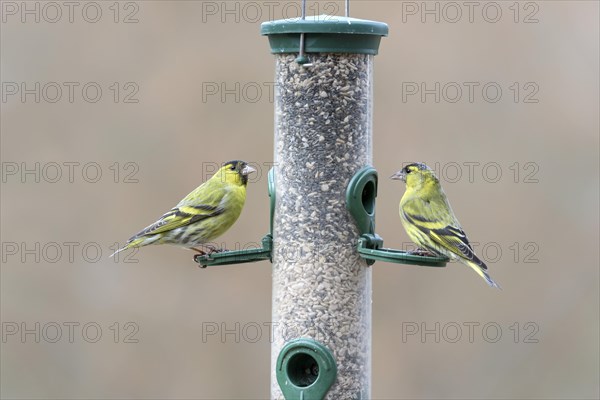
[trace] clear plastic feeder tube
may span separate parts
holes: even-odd
[[[273,274],[273,332],[271,398],[284,399],[275,376],[275,363],[280,350],[289,341],[298,338],[312,338],[328,347],[337,363],[338,375],[326,398],[338,400],[370,397],[371,311],[371,269],[357,251],[359,233],[352,217],[346,209],[345,198],[348,182],[359,169],[372,163],[372,83],[373,55],[342,53],[309,53],[309,66],[298,65],[295,54],[276,55],[275,140],[275,162],[276,199],[274,223]]]

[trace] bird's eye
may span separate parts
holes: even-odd
[[[411,171],[412,170],[407,167],[405,169],[406,174],[407,173],[410,173]]]
[[[235,170],[236,169],[235,165],[231,165],[230,170]]]

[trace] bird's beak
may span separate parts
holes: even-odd
[[[397,180],[401,180],[405,182],[406,180],[406,175],[404,171],[402,169],[391,176],[390,179]]]
[[[242,175],[246,176],[250,174],[251,173],[256,172],[256,169],[248,165],[246,165],[241,171]]]

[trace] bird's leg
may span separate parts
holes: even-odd
[[[189,249],[196,251],[198,254],[194,256],[202,256],[208,254],[204,251],[196,248],[193,248],[193,247]]]
[[[208,249],[208,254],[218,253],[224,251],[223,249],[220,249],[210,244],[209,244],[202,245]]]
[[[199,253],[199,255],[206,255],[221,251],[223,250],[218,249],[212,245],[208,244],[203,244],[202,247],[206,249],[207,250],[202,250],[198,248],[194,247],[190,248],[190,249],[195,251]]]
[[[214,246],[210,244],[204,244],[203,247],[206,247],[204,248],[208,249],[208,254],[213,254],[211,253],[219,252],[219,250]]]
[[[227,251],[229,251],[229,250],[222,248],[218,248],[210,244],[209,244],[202,245],[208,249],[208,254],[219,253]]]
[[[196,251],[198,254],[194,257],[198,256],[209,255],[214,253],[218,253],[226,251],[229,251],[226,249],[220,249],[215,247],[215,246],[209,244],[205,244],[201,246],[207,249],[206,250],[202,250],[193,247],[189,249]]]
[[[199,263],[199,258],[207,254],[205,251],[195,248],[190,248],[190,249],[195,251],[198,253],[193,256],[194,263],[195,262]],[[205,268],[205,266],[201,265],[200,264],[200,268]]]

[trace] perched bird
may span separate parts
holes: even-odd
[[[475,254],[464,231],[454,214],[438,179],[434,173],[427,165],[420,163],[408,164],[390,178],[406,182],[406,190],[399,204],[401,221],[410,239],[420,247],[430,252],[447,256],[451,259],[460,261],[470,267],[482,277],[492,287],[500,288],[487,273],[487,266]]]
[[[171,244],[194,250],[202,254],[206,252],[196,248],[217,238],[229,229],[239,217],[246,199],[246,188],[249,174],[256,170],[243,161],[231,161],[224,164],[212,177],[182,199],[177,205],[165,214],[157,221],[130,238],[123,247],[111,255],[112,256],[126,249],[143,247],[152,244]]]

